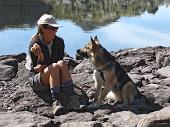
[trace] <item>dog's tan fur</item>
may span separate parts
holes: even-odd
[[[86,44],[84,48],[77,50],[77,54],[83,57],[89,58],[91,62],[94,66],[94,75],[96,91],[95,94],[95,106],[99,106],[102,103],[106,96],[111,99],[116,101],[120,101],[123,102],[124,105],[127,105],[133,103],[135,97],[138,93],[138,91],[133,82],[126,73],[124,69],[122,67],[108,51],[100,45],[96,35],[95,39],[91,38],[91,41],[87,44]],[[103,87],[103,91],[102,89]]]

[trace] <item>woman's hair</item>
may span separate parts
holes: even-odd
[[[39,38],[41,34],[43,37],[42,29],[41,31],[42,25],[38,25],[38,30],[36,34],[32,36],[34,37],[31,38],[31,41],[37,41]]]

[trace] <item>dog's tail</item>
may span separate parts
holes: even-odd
[[[137,87],[143,87],[142,81],[138,81],[134,83],[136,87],[137,91],[137,97],[140,98],[147,103],[152,104],[153,104],[155,100],[155,96],[151,93],[143,94],[139,91]]]

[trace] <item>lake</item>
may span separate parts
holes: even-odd
[[[72,3],[68,0],[64,3],[57,2],[50,5],[38,0],[32,0],[28,1],[20,0],[16,0],[11,2],[10,0],[0,0],[0,16],[1,14],[0,23],[0,55],[15,54],[25,52],[27,53],[28,45],[31,38],[36,32],[37,29],[36,22],[40,16],[44,13],[49,13],[54,15],[57,19],[58,23],[62,25],[56,34],[64,38],[65,44],[65,50],[70,56],[75,57],[76,50],[82,47],[89,41],[91,36],[93,37],[97,35],[100,42],[108,51],[116,51],[120,49],[129,48],[139,48],[151,46],[170,46],[170,1],[156,0],[140,0],[134,3],[134,0],[123,1],[123,0],[92,0],[85,3],[78,2]]]

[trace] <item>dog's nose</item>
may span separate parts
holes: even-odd
[[[82,60],[84,58],[82,57],[81,57],[80,53],[80,49],[78,49],[76,55],[76,60]]]
[[[80,49],[78,49],[77,52],[78,54],[80,51]]]

